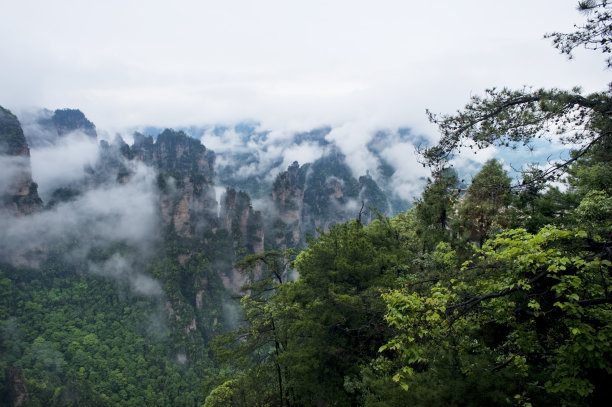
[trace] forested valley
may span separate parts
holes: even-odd
[[[391,169],[381,165],[376,179],[369,174],[354,178],[341,151],[326,141],[326,127],[295,135],[293,142],[319,145],[327,154],[311,163],[293,163],[268,183],[262,173],[239,179],[240,166],[257,162],[254,153],[216,154],[183,131],[159,130],[154,137],[136,132],[130,145],[120,137],[111,142],[97,140],[95,127],[79,110],[48,111],[27,123],[0,107],[0,141],[4,171],[0,185],[0,406],[603,406],[612,400],[612,96],[609,84],[602,91],[586,94],[579,89],[491,88],[452,115],[427,113],[440,132],[439,143],[420,148],[419,159],[431,172],[419,197],[411,204],[392,194]],[[82,177],[46,188],[31,176],[30,151],[47,148],[63,139],[95,146],[95,158]],[[585,1],[580,4],[587,22],[569,34],[546,34],[565,55],[583,47],[608,57],[612,42],[612,12],[607,1]],[[568,152],[562,158],[512,171],[504,159],[504,150],[543,149],[561,145]],[[472,179],[463,179],[452,159],[492,147],[498,156],[485,162]],[[267,137],[246,125],[235,131],[247,141]],[[265,209],[254,209],[255,200],[266,201]]]

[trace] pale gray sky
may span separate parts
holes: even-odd
[[[176,126],[191,124],[229,123],[244,119],[256,119],[269,129],[304,129],[323,124],[364,128],[409,126],[434,138],[435,129],[428,125],[423,111],[451,112],[463,106],[471,94],[481,93],[486,87],[527,85],[568,88],[580,84],[586,91],[604,89],[610,78],[598,53],[579,52],[573,62],[558,53],[542,35],[549,31],[569,31],[584,18],[575,10],[576,0],[452,1],[362,0],[257,0],[192,1],[126,0],[87,1],[79,0],[0,0],[0,104],[14,111],[33,106],[56,108],[71,107],[81,109],[100,129],[111,131],[137,125]]]

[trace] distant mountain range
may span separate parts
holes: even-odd
[[[333,129],[325,127],[280,138],[270,132],[260,131],[255,123],[241,123],[232,127],[188,128],[180,130],[150,128],[129,135],[131,145],[118,135],[111,141],[99,140],[95,125],[77,109],[43,110],[26,117],[23,123],[7,109],[1,109],[0,141],[4,171],[1,185],[7,230],[19,231],[28,245],[6,245],[7,257],[31,265],[40,263],[49,244],[41,235],[54,236],[65,243],[77,236],[85,242],[99,236],[80,257],[87,260],[90,251],[99,246],[109,247],[125,241],[127,235],[136,240],[145,237],[125,229],[141,230],[142,225],[131,225],[135,203],[140,203],[150,225],[146,230],[163,242],[180,240],[183,248],[179,259],[182,266],[198,251],[206,249],[207,242],[227,239],[231,253],[219,253],[209,256],[220,265],[217,272],[227,289],[236,290],[246,281],[233,268],[233,262],[246,254],[304,246],[305,237],[326,229],[332,224],[359,217],[366,224],[378,215],[393,215],[410,207],[410,203],[393,192],[393,176],[395,170],[380,154],[395,138],[410,139],[410,131],[402,130],[395,134],[379,132],[366,148],[379,159],[379,167],[355,178],[346,157],[335,143],[327,138]],[[288,162],[283,153],[292,150],[294,155],[302,149],[307,153],[303,160]],[[97,194],[107,197],[116,194],[114,202],[90,201]],[[219,148],[215,152],[202,144],[201,139],[209,140]],[[97,230],[114,226],[118,235],[109,229],[102,240]],[[25,217],[31,220],[30,232],[21,226]],[[18,237],[5,235],[7,241]],[[46,230],[37,234],[37,228]]]

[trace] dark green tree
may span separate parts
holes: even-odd
[[[233,366],[237,373],[235,378],[226,381],[215,389],[207,399],[207,405],[242,405],[246,406],[264,404],[264,400],[272,401],[279,406],[289,406],[290,390],[287,385],[288,370],[281,362],[282,353],[287,350],[287,326],[282,309],[283,303],[278,292],[282,285],[287,282],[289,261],[294,257],[293,251],[289,250],[283,253],[272,251],[247,256],[236,265],[252,281],[241,288],[246,293],[240,300],[244,317],[244,325],[238,329],[220,336],[215,340],[214,345],[218,359]],[[257,390],[248,390],[253,385],[257,386]],[[255,385],[252,378],[258,379]]]
[[[435,172],[433,181],[428,178],[428,183],[423,192],[421,198],[417,200],[415,207],[415,215],[417,222],[417,235],[422,245],[421,253],[425,253],[433,250],[440,241],[449,241],[451,237],[449,228],[455,202],[459,195],[459,183],[456,171],[451,168],[446,168]]]
[[[508,231],[487,242],[471,262],[466,262],[456,277],[439,280],[426,291],[416,291],[407,286],[384,295],[389,305],[387,319],[391,326],[398,328],[398,334],[382,350],[393,351],[402,362],[393,378],[408,390],[420,391],[419,386],[427,376],[437,378],[437,372],[450,369],[466,383],[479,377],[483,380],[497,376],[496,390],[512,401],[513,391],[518,399],[538,405],[600,405],[607,398],[604,382],[609,379],[612,371],[612,324],[609,317],[612,310],[612,295],[609,291],[611,263],[607,245],[592,245],[583,231],[565,231],[550,227],[532,235],[521,229]],[[500,404],[500,400],[489,399],[489,403]],[[443,355],[455,355],[447,359]]]
[[[604,405],[609,402],[608,385],[612,372],[612,318],[612,295],[609,287],[612,273],[612,251],[609,183],[603,181],[611,169],[606,157],[609,151],[612,105],[610,90],[583,96],[579,90],[488,90],[485,97],[473,97],[470,103],[455,115],[429,116],[439,126],[442,136],[438,145],[423,150],[423,158],[436,170],[445,165],[459,147],[484,148],[492,145],[512,147],[527,146],[538,138],[554,138],[577,147],[567,158],[525,175],[514,200],[518,214],[512,218],[515,226],[528,225],[530,232],[522,228],[504,230],[503,224],[466,262],[457,257],[449,263],[450,274],[433,279],[407,283],[383,296],[388,304],[387,321],[396,334],[381,350],[380,360],[372,365],[382,372],[392,371],[392,380],[408,392],[407,398],[418,404],[493,405],[564,405],[571,406]],[[610,18],[607,2],[584,1],[580,8],[592,10],[594,17],[574,35],[552,34],[568,51],[581,44],[609,54]],[[569,189],[563,193],[546,182],[568,175]],[[501,206],[487,215],[498,216],[510,203],[509,194],[496,197]],[[534,222],[528,222],[544,204],[556,207]],[[450,389],[459,389],[478,398],[458,397]],[[507,192],[511,187],[506,175],[498,179]],[[486,188],[479,188],[485,193],[471,204],[487,201]],[[438,391],[429,394],[423,387],[433,385]]]
[[[512,199],[511,190],[511,179],[503,168],[501,163],[495,159],[491,159],[484,164],[482,168],[474,178],[459,206],[459,213],[458,220],[460,233],[465,234],[469,240],[477,242],[480,247],[484,242],[490,229],[495,226],[499,228],[508,226],[510,217],[508,207]]]

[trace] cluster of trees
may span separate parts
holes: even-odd
[[[158,297],[145,297],[133,294],[129,288],[100,276],[89,275],[63,261],[49,260],[39,270],[3,265],[0,269],[0,405],[49,406],[91,406],[195,405],[203,400],[208,390],[201,379],[216,374],[209,358],[196,359],[189,355],[188,363],[184,363],[176,356],[186,352],[185,340],[175,337],[171,331],[164,302]]]
[[[163,295],[140,294],[134,290],[127,280],[91,273],[88,262],[101,264],[118,253],[129,258],[135,258],[134,249],[122,244],[91,250],[86,261],[77,264],[63,255],[69,250],[61,243],[48,243],[46,259],[35,268],[25,265],[17,267],[0,262],[0,405],[43,406],[194,406],[201,405],[214,385],[212,379],[220,374],[208,351],[207,345],[218,332],[227,330],[233,319],[224,309],[233,304],[211,264],[227,258],[228,265],[219,267],[231,267],[232,257],[228,258],[234,247],[232,237],[227,233],[207,236],[207,244],[189,241],[167,233],[164,245],[157,248],[157,255],[133,266],[140,272],[150,275],[163,285]],[[180,257],[192,255],[181,264]],[[73,242],[72,250],[80,243]]]
[[[583,406],[608,404],[612,374],[612,226],[611,155],[612,97],[610,90],[583,96],[578,90],[492,90],[483,97],[474,97],[464,109],[453,116],[430,116],[443,134],[438,145],[424,150],[422,156],[434,174],[413,209],[390,220],[381,216],[366,227],[358,220],[338,225],[308,242],[308,249],[298,254],[271,252],[245,258],[239,265],[246,273],[256,270],[262,279],[245,287],[243,327],[215,339],[216,356],[229,367],[222,370],[217,387],[208,396],[204,406],[347,406],[462,405]],[[534,165],[523,172],[521,181],[515,185],[498,160],[489,160],[465,190],[448,163],[459,147],[518,146],[552,135],[576,147],[569,158],[542,168]],[[556,46],[566,53],[581,45],[609,53],[611,15],[607,1],[584,1],[579,6],[589,13],[588,23],[573,34],[551,34]],[[291,270],[297,271],[299,279],[291,278]]]

